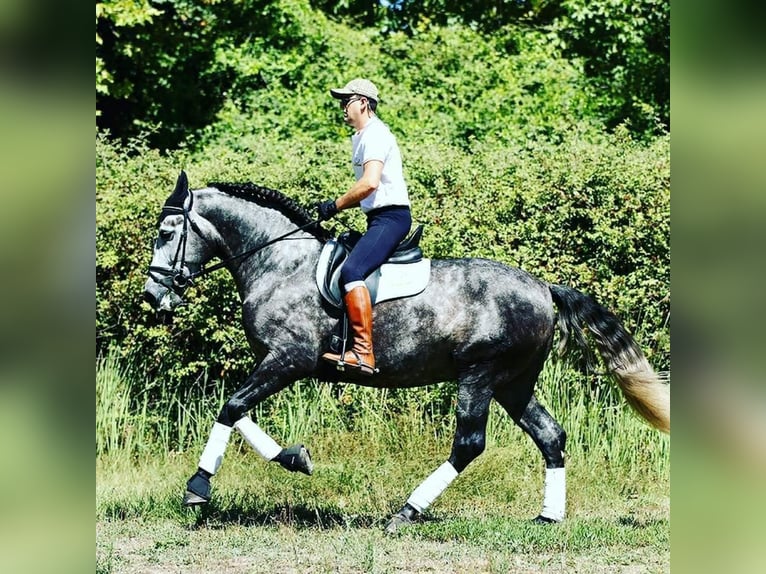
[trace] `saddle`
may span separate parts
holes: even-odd
[[[417,295],[425,289],[430,278],[430,259],[424,258],[419,244],[423,231],[423,225],[419,225],[409,237],[403,240],[384,264],[368,276],[365,280],[373,304],[392,299]],[[337,239],[328,241],[322,249],[316,271],[316,282],[321,295],[329,304],[338,309],[343,309],[342,292],[340,282],[340,272],[350,252],[362,236],[358,231],[350,230],[339,235]]]

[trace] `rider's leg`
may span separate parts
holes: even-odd
[[[353,348],[342,357],[336,353],[325,353],[321,358],[333,363],[343,363],[351,368],[359,369],[364,375],[371,375],[376,367],[372,346],[372,303],[364,279],[373,271],[382,265],[399,243],[407,234],[411,225],[411,217],[408,207],[394,207],[368,213],[368,231],[361,237],[345,262],[341,271],[341,281],[345,291],[344,300],[352,329],[353,339]]]
[[[372,375],[375,370],[375,361],[372,342],[372,306],[369,291],[362,280],[345,286],[346,292],[344,299],[353,335],[353,342],[352,347],[342,358],[336,353],[325,353],[322,358],[333,363],[342,363],[353,369],[358,369],[363,375]]]

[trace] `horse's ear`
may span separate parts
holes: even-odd
[[[182,170],[179,175],[177,181],[175,189],[173,195],[178,196],[185,196],[188,192],[188,179],[186,173]]]
[[[178,177],[174,191],[166,200],[164,207],[182,208],[189,192],[188,179],[185,172],[181,171]]]

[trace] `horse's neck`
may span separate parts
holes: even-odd
[[[263,281],[266,274],[273,275],[274,281],[283,281],[285,274],[291,274],[299,267],[317,258],[322,244],[307,232],[297,230],[298,226],[286,216],[274,209],[264,207],[246,200],[215,192],[201,196],[198,203],[200,213],[215,229],[218,236],[216,240],[222,252],[217,254],[223,261],[252,250],[258,250],[251,255],[235,260],[235,264],[228,266],[240,290],[245,290],[254,280]],[[257,248],[275,240],[279,240],[261,249]],[[288,234],[282,241],[278,239]]]

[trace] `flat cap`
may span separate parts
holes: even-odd
[[[379,93],[377,88],[374,83],[369,80],[360,78],[357,78],[350,81],[342,88],[331,89],[330,92],[333,97],[340,99],[354,95],[360,95],[376,101],[376,103],[379,99]]]

